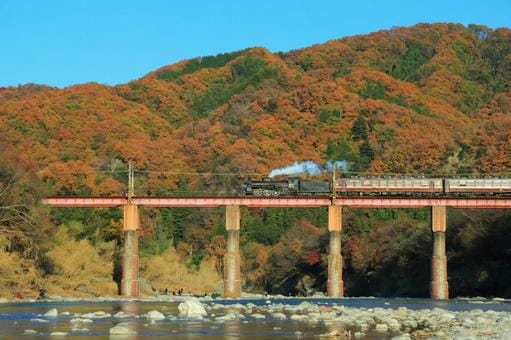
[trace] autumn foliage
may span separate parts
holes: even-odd
[[[165,66],[129,83],[111,87],[91,82],[61,89],[32,84],[0,89],[0,156],[6,166],[12,169],[22,168],[33,176],[32,182],[40,194],[67,195],[124,196],[126,191],[127,165],[131,160],[136,170],[136,194],[141,195],[236,195],[241,180],[250,174],[264,175],[273,169],[299,161],[312,160],[323,165],[328,160],[347,160],[351,174],[495,175],[509,174],[511,167],[511,30],[505,28],[493,30],[483,26],[440,23],[403,27],[340,39],[285,53],[273,53],[259,47],[213,56],[200,57]],[[198,270],[202,260],[207,257],[209,265],[221,266],[223,230],[220,211],[161,210],[144,212],[142,249],[148,256],[161,255],[169,247],[174,247],[181,257],[189,256],[189,267]],[[261,212],[246,212],[244,238],[250,284],[256,289],[279,290],[269,282],[275,259],[285,249],[296,249],[296,258],[286,260],[312,275],[322,275],[324,245],[318,235],[314,247],[285,237],[295,228],[305,228],[304,218],[320,228],[318,213],[291,216],[292,225],[268,222]],[[74,236],[81,239],[123,242],[118,235],[120,214],[113,212],[53,212],[53,224],[68,224],[73,221],[89,221]],[[353,271],[372,273],[365,257],[378,258],[365,235],[348,239]],[[292,273],[297,279],[274,276],[285,287],[295,288],[301,273]],[[358,221],[354,233],[360,233],[362,222]],[[4,187],[10,177],[1,178]]]

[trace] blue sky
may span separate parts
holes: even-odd
[[[408,26],[420,22],[435,22],[478,23],[494,28],[511,26],[511,2],[507,0],[438,0],[404,1],[400,0],[314,1],[263,0],[257,1],[197,0],[193,1],[151,0],[0,0],[0,86],[17,85],[27,83],[41,83],[61,87],[91,81],[112,85],[128,82],[164,65],[195,56],[221,53],[256,46],[263,46],[272,51],[286,51],[350,35],[367,33],[396,26]]]

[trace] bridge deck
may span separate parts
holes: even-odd
[[[261,208],[266,207],[318,207],[332,205],[331,198],[289,197],[173,197],[136,197],[131,200],[133,204],[150,207],[185,207],[208,208],[229,205],[236,205]],[[489,209],[500,208],[504,209],[511,208],[511,199],[507,198],[400,198],[359,197],[355,198],[337,198],[334,204],[357,208],[418,208],[432,206],[443,206],[456,208]],[[43,203],[55,207],[113,207],[128,204],[128,199],[124,197],[103,198],[99,197],[49,197],[43,199]]]

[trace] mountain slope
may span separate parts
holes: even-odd
[[[34,84],[0,89],[0,191],[9,187],[14,173],[19,173],[16,189],[27,195],[124,195],[126,190],[127,161],[133,161],[136,171],[136,194],[141,195],[210,195],[223,193],[236,194],[242,177],[268,174],[271,170],[298,161],[311,160],[323,165],[327,160],[346,160],[349,167],[348,175],[401,173],[451,176],[456,174],[497,175],[509,174],[511,167],[511,30],[440,23],[404,27],[340,39],[285,53],[272,53],[260,47],[224,54],[187,60],[161,68],[127,84],[112,87],[91,83],[60,89]],[[287,283],[285,287],[270,286],[273,261],[286,260],[289,268],[299,267],[301,272],[320,278],[323,268],[319,261],[324,239],[315,227],[324,225],[324,211],[297,211],[247,212],[244,216],[242,241],[245,250],[247,281],[256,290],[280,291],[293,290],[299,277],[285,272],[275,280]],[[427,241],[429,233],[424,212],[370,213],[347,211],[346,222],[349,238],[345,248],[347,270],[360,281],[384,294],[386,288],[373,288],[386,277],[383,269],[402,258],[428,259],[430,253],[414,249],[415,241]],[[222,218],[219,212],[162,209],[143,213],[142,251],[147,255],[162,254],[172,243],[191,267],[197,266],[205,256],[215,258],[218,269],[223,250]],[[28,241],[11,238],[2,244],[10,244],[9,250],[31,258],[44,276],[56,273],[43,255],[51,246],[50,237],[56,232],[55,225],[63,224],[77,240],[85,238],[97,245],[114,240],[121,245],[119,212],[85,212],[71,209],[66,211],[52,211],[52,219],[42,218],[39,210],[32,212],[47,234],[37,233],[39,248],[31,241],[36,223],[32,220],[0,225],[5,230],[17,229]],[[388,250],[376,241],[394,227],[395,219],[403,226],[417,226],[411,238],[396,238],[396,247]],[[463,249],[454,253],[459,259],[485,242],[485,232],[476,233],[462,226],[456,233],[470,236],[470,243],[459,237]],[[427,286],[417,286],[418,275],[399,291],[406,295],[426,294]],[[293,242],[303,230],[314,231],[318,237],[313,240]],[[368,260],[370,251],[387,252],[388,258]],[[503,226],[506,218],[498,214],[484,219]],[[408,262],[402,260],[399,274],[409,272]],[[470,280],[481,273],[463,273],[461,277]],[[296,257],[286,257],[289,247],[295,247]]]
[[[62,90],[37,86],[3,89],[0,93],[0,132],[8,145],[6,158],[20,158],[41,168],[40,175],[55,182],[56,191],[81,189],[98,194],[115,192],[118,186],[115,179],[104,179],[97,175],[85,176],[82,184],[57,174],[60,170],[90,172],[98,168],[107,170],[132,158],[140,170],[174,170],[178,172],[205,172],[266,173],[273,168],[308,159],[323,163],[327,158],[348,159],[354,171],[412,173],[443,173],[466,172],[498,174],[510,169],[509,147],[506,143],[509,120],[511,65],[511,31],[504,29],[492,31],[484,27],[447,24],[435,24],[401,28],[337,40],[286,53],[272,54],[261,48],[190,60],[164,67],[128,84],[115,87],[88,84],[73,86]],[[176,187],[178,180],[149,179],[154,187]],[[363,136],[353,136],[352,127],[358,118],[367,131]],[[369,148],[365,155],[359,150],[364,141]]]

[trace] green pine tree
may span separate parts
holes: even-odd
[[[367,134],[367,124],[363,116],[359,115],[357,119],[354,123],[351,129],[352,138],[354,141],[363,140],[367,140],[368,135]]]

